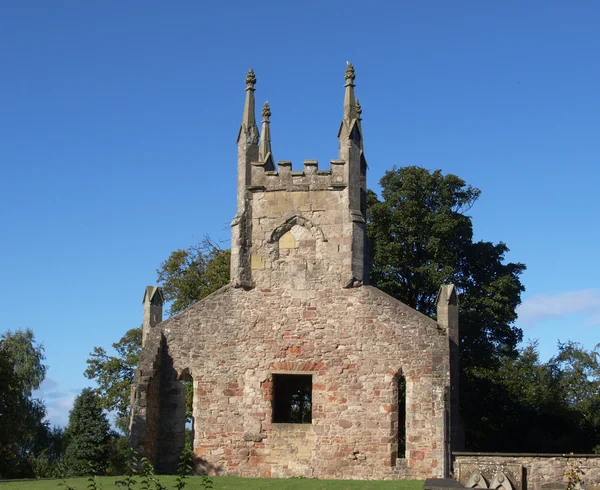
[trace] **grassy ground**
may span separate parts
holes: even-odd
[[[423,481],[360,481],[338,480],[294,479],[261,479],[230,477],[213,477],[215,490],[269,490],[273,489],[290,490],[371,490],[385,489],[408,490],[418,490],[422,488]],[[59,487],[60,480],[33,480],[29,481],[12,482],[8,481],[0,482],[0,490],[51,490],[65,489],[64,485]],[[108,490],[116,488],[114,483],[117,478],[113,477],[98,477],[99,487],[103,490]],[[78,490],[86,490],[89,482],[86,478],[67,479],[68,484]],[[199,490],[203,488],[201,477],[193,477],[187,480],[186,490]],[[171,489],[175,488],[175,476],[159,476],[160,483]],[[136,488],[140,488],[139,483]]]

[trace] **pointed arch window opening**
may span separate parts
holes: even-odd
[[[397,403],[398,423],[398,433],[397,437],[398,443],[398,457],[405,458],[406,448],[406,379],[403,375],[399,375],[397,381],[397,395],[398,399]]]
[[[392,413],[393,418],[391,419],[393,443],[391,457],[392,466],[398,465],[398,462],[406,459],[406,379],[400,371],[394,378],[393,385],[393,394],[394,410]]]
[[[182,386],[183,395],[182,397],[185,404],[184,451],[189,451],[193,452],[194,448],[195,430],[195,416],[194,412],[195,400],[195,396],[194,378],[189,368],[186,368],[179,374],[178,379]]]

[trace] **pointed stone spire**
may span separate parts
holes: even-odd
[[[274,161],[271,150],[270,120],[269,119],[271,115],[270,107],[267,100],[264,105],[262,111],[262,117],[263,115],[259,152],[259,161],[265,164],[265,170],[271,171],[274,170]]]
[[[245,79],[246,87],[246,93],[243,117],[242,119],[242,123],[238,137],[238,143],[242,133],[247,135],[246,145],[258,144],[258,129],[255,118],[255,100],[254,95],[256,79],[253,69],[250,68]]]
[[[259,151],[259,133],[255,118],[255,99],[254,95],[256,80],[254,71],[250,68],[245,79],[246,86],[244,110],[241,124],[237,139],[238,154],[237,163],[238,170],[237,187],[237,212],[232,222],[231,261],[230,278],[236,284],[246,284],[249,269],[244,251],[247,243],[246,231],[247,223],[247,202],[248,188],[252,180],[252,163],[258,161]]]
[[[348,218],[351,223],[351,259],[348,278],[343,280],[350,286],[356,286],[368,283],[368,265],[365,252],[366,248],[366,162],[362,149],[362,133],[360,119],[359,107],[355,98],[354,89],[355,72],[352,63],[347,62],[345,77],[344,113],[338,130],[339,160],[344,162],[343,171],[343,181],[346,186],[346,197],[349,210]]]
[[[354,88],[355,86],[354,81],[356,77],[354,69],[352,63],[348,62],[345,74],[345,79],[346,81],[345,86],[346,88],[344,102],[344,119],[350,120],[357,118],[356,106],[356,102],[354,92]]]
[[[358,134],[354,134],[354,139],[358,142],[361,138],[360,123],[362,110],[355,97],[354,90],[355,85],[354,81],[356,77],[353,65],[349,62],[347,62],[345,77],[346,82],[345,84],[344,113],[338,134],[340,140],[350,137],[352,131],[355,126],[358,126]]]

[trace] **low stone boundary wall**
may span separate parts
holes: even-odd
[[[519,453],[478,453],[456,452],[453,456],[453,469],[455,479],[463,485],[473,488],[502,488],[495,486],[498,475],[506,475],[514,490],[555,490],[567,488],[565,474],[572,462],[582,471],[583,487],[587,490],[600,490],[600,455],[580,454],[541,454]],[[504,490],[509,490],[509,486],[503,485]]]

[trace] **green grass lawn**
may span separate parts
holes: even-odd
[[[229,477],[213,477],[215,490],[235,490],[239,489],[248,490],[276,489],[289,490],[364,490],[390,489],[403,490],[418,490],[422,488],[423,481],[362,481],[340,480],[294,479],[262,479]],[[0,490],[51,490],[64,489],[64,486],[59,486],[61,480],[33,480],[17,482],[0,481]],[[78,490],[87,490],[88,478],[73,478],[67,480],[70,486],[74,487]],[[100,477],[99,482],[99,488],[106,490],[117,488],[114,484],[116,477]],[[191,477],[187,482],[186,489],[193,490],[201,489],[202,477]],[[160,476],[159,481],[170,489],[174,489],[176,476]]]

